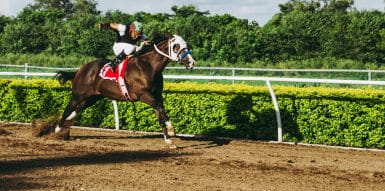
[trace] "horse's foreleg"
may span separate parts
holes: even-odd
[[[166,115],[165,118],[166,118],[165,123],[167,129],[168,135],[172,137],[175,136],[175,131],[171,122],[167,115],[165,114]],[[160,106],[164,110],[163,98],[160,96],[159,98],[155,98],[155,100],[157,100]],[[155,110],[157,116],[163,115],[157,111],[159,110]]]
[[[163,132],[165,143],[169,144],[172,148],[176,148],[176,146],[174,145],[169,133],[168,129],[166,128],[166,124],[168,127],[172,126],[170,121],[167,115],[163,106],[163,104],[161,104],[161,101],[159,101],[154,98],[148,93],[147,93],[140,96],[140,101],[141,101],[151,106],[154,110],[159,122]],[[171,131],[173,135],[174,134],[175,134],[172,127],[172,129]]]
[[[175,136],[175,133],[171,123],[166,114],[164,107],[154,107],[154,110],[157,117],[160,125],[162,129],[165,140],[166,143],[171,144],[172,144],[172,140],[171,140],[170,136]]]
[[[160,84],[157,85],[156,88],[152,89],[151,94],[152,96],[153,94],[154,99],[157,100],[157,101],[162,108],[164,108],[163,96],[162,95],[163,83],[163,79],[161,75],[160,78],[158,81]],[[169,119],[165,121],[165,125],[166,125],[168,131],[168,135],[173,137],[174,135],[175,137],[175,131],[172,124],[170,120]],[[161,114],[157,114],[157,116],[159,115]],[[157,110],[154,111],[157,112]],[[167,116],[166,117],[167,119]]]

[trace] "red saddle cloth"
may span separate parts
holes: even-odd
[[[117,65],[115,70],[114,72],[109,64],[105,64],[101,70],[99,75],[102,79],[117,80],[117,79],[119,76],[124,78],[126,66],[127,66],[129,59],[130,58],[125,58],[123,62]]]
[[[130,100],[126,86],[124,81],[125,71],[129,61],[129,57],[127,57],[123,62],[119,64],[115,67],[115,71],[114,72],[109,64],[105,64],[101,70],[99,74],[99,75],[102,79],[115,80],[117,83],[119,87],[122,94],[123,95],[125,96],[127,100]]]

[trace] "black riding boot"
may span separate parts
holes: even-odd
[[[115,57],[110,63],[111,68],[114,70],[115,66],[121,63],[126,57],[127,56],[124,52],[123,50],[122,52]]]

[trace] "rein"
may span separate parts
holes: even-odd
[[[168,44],[169,48],[169,55],[168,55],[164,53],[160,50],[158,48],[156,45],[155,43],[154,46],[154,47],[157,52],[162,55],[174,61],[177,61],[177,59],[171,57],[170,54],[170,50],[171,52],[170,47],[170,41],[168,42],[169,46]]]

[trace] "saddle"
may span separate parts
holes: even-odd
[[[116,84],[117,83],[121,93],[126,99],[127,100],[131,100],[131,99],[128,93],[127,87],[124,80],[125,72],[127,66],[129,62],[130,57],[127,57],[123,60],[124,61],[116,66],[114,71],[111,66],[109,64],[105,64],[100,71],[99,75],[102,79],[111,80],[115,80]]]

